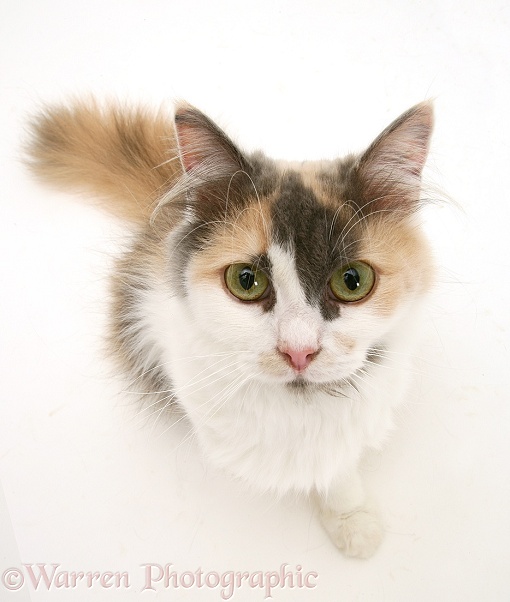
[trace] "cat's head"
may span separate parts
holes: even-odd
[[[389,126],[363,154],[331,162],[288,164],[272,161],[260,154],[245,156],[215,124],[193,107],[183,106],[176,111],[176,132],[184,176],[161,203],[162,209],[173,204],[182,208],[181,223],[167,239],[167,270],[177,295],[186,304],[191,326],[199,339],[219,352],[237,350],[245,371],[259,381],[287,383],[301,387],[311,384],[326,386],[340,382],[356,372],[398,326],[401,319],[429,287],[432,272],[429,250],[417,225],[416,214],[420,207],[421,174],[427,155],[433,119],[431,104],[423,103],[411,109]]]

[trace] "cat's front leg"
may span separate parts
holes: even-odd
[[[381,543],[383,536],[383,527],[377,510],[373,503],[368,501],[359,475],[357,471],[350,475],[336,481],[325,495],[318,496],[321,522],[336,546],[348,556],[362,558],[367,558],[373,555]]]

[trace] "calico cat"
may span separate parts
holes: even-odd
[[[253,487],[282,494],[290,491],[310,493],[318,505],[322,522],[335,544],[349,556],[370,557],[381,542],[383,530],[376,507],[368,500],[356,466],[366,448],[380,448],[393,425],[392,410],[405,400],[420,309],[433,280],[431,253],[416,219],[421,206],[421,174],[427,156],[433,120],[431,103],[421,103],[397,118],[362,154],[337,160],[293,164],[271,160],[261,153],[245,154],[210,118],[186,103],[176,107],[174,119],[142,109],[78,101],[66,106],[50,107],[33,120],[29,162],[35,174],[55,184],[87,191],[102,198],[107,209],[131,224],[137,237],[113,273],[110,340],[112,354],[142,393],[152,393],[159,412],[177,408],[184,412],[206,458]]]

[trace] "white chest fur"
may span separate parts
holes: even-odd
[[[397,331],[386,335],[385,344],[391,346],[391,361],[383,359],[370,365],[353,380],[353,385],[345,385],[338,396],[319,391],[304,396],[285,384],[266,382],[254,373],[251,352],[228,349],[228,336],[225,344],[215,341],[191,317],[189,307],[181,300],[170,298],[164,287],[157,287],[148,293],[143,309],[148,325],[147,334],[161,350],[161,361],[173,383],[175,397],[189,418],[195,435],[208,461],[223,468],[257,489],[284,493],[291,490],[307,492],[313,490],[326,491],[334,480],[352,471],[365,447],[377,447],[382,443],[392,426],[392,409],[402,401],[409,381],[413,335],[416,323],[416,311],[409,320],[401,319]]]

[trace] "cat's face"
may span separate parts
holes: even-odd
[[[313,383],[332,387],[347,379],[363,366],[372,353],[374,360],[384,337],[430,282],[430,265],[428,249],[411,219],[390,220],[383,214],[365,213],[338,198],[342,184],[342,164],[313,166],[305,171],[306,176],[295,171],[282,169],[273,192],[265,197],[252,196],[240,211],[208,227],[209,232],[188,255],[184,273],[185,297],[193,324],[218,352],[236,351],[244,373],[255,380],[303,385]],[[331,196],[331,188],[320,183],[334,169],[338,184]],[[192,219],[185,232],[200,232],[201,225]],[[180,231],[174,236],[176,245],[187,234]]]
[[[167,270],[173,277],[197,336],[220,353],[236,351],[244,374],[256,380],[291,384],[302,388],[305,384],[335,385],[350,377],[379,352],[385,337],[429,285],[432,268],[428,248],[415,224],[415,210],[419,203],[419,180],[428,145],[431,123],[430,107],[422,104],[397,120],[373,144],[364,155],[334,162],[306,163],[298,166],[278,164],[258,155],[247,158],[207,119],[186,108],[177,118],[177,130],[185,176],[186,204],[185,217],[167,240]]]

